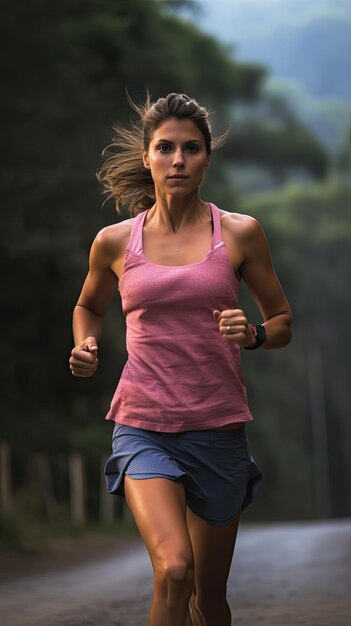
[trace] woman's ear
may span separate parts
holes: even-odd
[[[208,155],[207,159],[205,163],[205,169],[208,169],[209,165],[210,167],[211,161],[211,155]]]
[[[143,163],[145,168],[150,169],[149,159],[148,157],[148,153],[143,146],[141,153],[142,151],[142,155]]]

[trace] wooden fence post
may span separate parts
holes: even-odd
[[[53,492],[52,483],[51,469],[48,455],[43,453],[32,453],[29,458],[29,466],[28,471],[31,481],[32,496],[35,494],[34,500],[36,500],[37,506],[37,513],[46,521],[52,520],[57,512],[57,506]]]
[[[101,457],[100,468],[100,478],[101,476],[100,485],[100,521],[104,523],[112,523],[114,519],[115,504],[116,496],[111,495],[107,492],[105,478],[104,473],[104,469],[108,456],[109,455],[104,455]]]
[[[12,491],[11,468],[11,453],[9,444],[5,441],[1,441],[0,444],[0,502],[2,511],[7,514],[11,512],[12,508]]]
[[[70,499],[71,521],[76,524],[84,524],[86,521],[86,482],[84,462],[82,455],[79,453],[71,453],[69,459],[69,472],[70,494]]]

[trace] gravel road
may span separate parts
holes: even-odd
[[[228,594],[233,616],[233,625],[248,626],[351,626],[351,518],[325,521],[267,524],[255,526],[242,526],[239,531],[236,550],[228,587]],[[33,575],[26,574],[0,583],[0,626],[146,626],[148,606],[152,585],[150,566],[145,548],[136,540],[125,552],[55,572],[51,571]]]

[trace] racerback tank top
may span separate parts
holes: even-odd
[[[123,310],[126,317],[128,359],[121,376],[106,418],[122,424],[155,431],[178,432],[187,430],[210,429],[241,421],[251,421],[253,418],[247,404],[246,390],[241,368],[239,346],[223,339],[213,316],[213,310],[237,309],[238,281],[231,265],[222,236],[219,208],[211,204],[213,235],[209,251],[204,259],[193,264],[178,266],[163,266],[150,261],[143,254],[143,227],[147,212],[139,213],[133,223],[130,239],[126,249],[124,266],[119,285]]]

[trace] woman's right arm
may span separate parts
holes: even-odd
[[[105,314],[112,296],[116,289],[117,283],[117,277],[110,267],[116,262],[119,245],[117,241],[115,227],[108,227],[99,232],[92,245],[89,260],[89,271],[73,313],[73,331],[75,347],[73,348],[69,362],[72,375],[80,377],[90,377],[95,373],[98,363],[97,353],[98,347],[97,342],[101,333]]]

